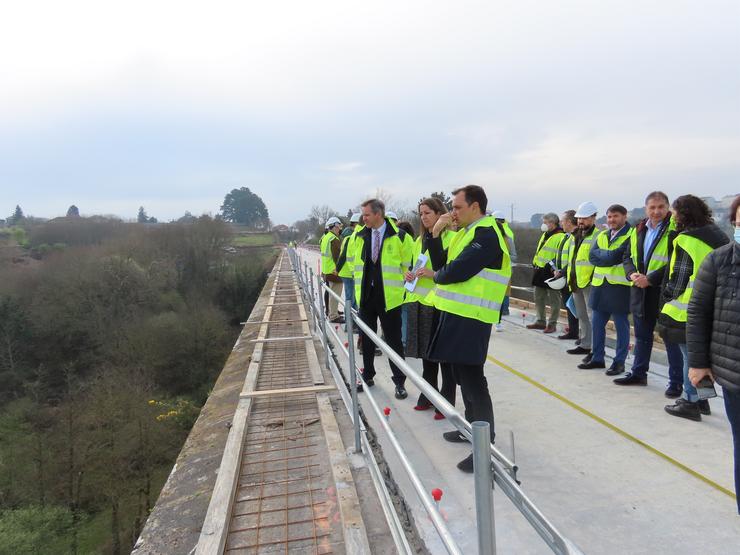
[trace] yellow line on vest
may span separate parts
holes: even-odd
[[[736,495],[731,491],[652,446],[618,427],[547,387],[539,382],[489,355],[486,356],[489,360],[503,369],[513,374],[567,405],[627,439],[644,448],[650,452],[667,461],[673,465],[707,484],[718,491],[736,500]]]

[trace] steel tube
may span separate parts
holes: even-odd
[[[345,319],[347,326],[347,334],[348,338],[347,342],[350,371],[350,376],[349,378],[351,390],[355,440],[355,453],[361,453],[361,443],[359,421],[359,405],[357,387],[357,381],[355,369],[355,355],[353,329],[353,315],[350,308],[348,319],[346,308],[345,310]]]
[[[330,370],[329,363],[329,347],[326,329],[326,322],[323,296],[323,286],[320,273],[316,277],[318,286],[317,290],[318,292],[319,314],[320,314],[319,319],[322,335],[323,337],[325,365],[328,371]],[[311,270],[312,279],[313,277],[313,270]]]
[[[489,448],[490,442],[490,426],[489,422],[476,421],[471,424],[472,428],[473,458],[475,492],[476,514],[479,555],[495,555],[495,524],[493,511],[492,478],[491,456]]]

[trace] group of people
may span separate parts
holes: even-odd
[[[645,218],[633,227],[628,221],[626,207],[615,203],[606,209],[606,229],[597,228],[598,209],[590,201],[560,215],[550,213],[543,216],[542,233],[532,262],[536,321],[526,327],[555,334],[562,305],[568,310],[568,328],[558,339],[576,341],[569,354],[585,356],[577,368],[606,370],[619,386],[646,385],[656,329],[664,343],[669,367],[669,381],[665,395],[677,400],[664,408],[668,414],[695,420],[711,412],[706,397],[715,381],[723,387],[726,410],[734,434],[736,487],[740,489],[739,450],[740,438],[740,298],[740,197],[734,201],[730,216],[736,236],[733,243],[714,222],[705,201],[690,194],[679,197],[671,205],[666,194],[656,190],[645,198]],[[495,439],[492,403],[483,369],[493,325],[500,329],[501,317],[507,310],[512,261],[516,256],[514,234],[501,212],[487,213],[488,199],[482,187],[469,185],[453,191],[451,213],[437,198],[426,198],[419,203],[420,233],[416,238],[410,225],[390,217],[380,199],[364,201],[361,213],[353,215],[348,230],[337,217],[329,219],[321,243],[322,275],[338,295],[343,285],[346,302],[358,309],[361,320],[375,331],[380,320],[386,343],[400,355],[423,359],[423,377],[453,405],[459,384],[467,421],[483,420],[491,424],[491,442]],[[376,346],[361,332],[364,385],[374,386]],[[605,352],[607,321],[612,320],[617,334],[615,357],[607,370]],[[397,399],[406,399],[405,375],[390,361]],[[630,313],[635,337],[634,360],[628,373],[625,366],[630,344]],[[334,299],[329,300],[329,318],[335,322],[343,322]],[[463,442],[468,440],[456,430],[442,434],[447,441]],[[414,409],[431,410],[431,402],[421,394]],[[472,455],[457,464],[462,471],[472,472]],[[437,410],[435,418],[444,418]]]

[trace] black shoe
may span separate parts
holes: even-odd
[[[372,378],[366,378],[368,379],[363,379],[364,383],[369,387],[373,387],[375,385],[374,383],[374,379]]]
[[[681,385],[673,385],[669,384],[665,391],[665,396],[668,398],[678,398],[682,395],[683,390]]]
[[[359,393],[363,392],[363,384],[362,382],[358,382],[356,385],[356,391]]]
[[[405,387],[401,385],[397,385],[395,389],[395,397],[398,399],[404,399],[408,397],[407,391],[406,391]]]
[[[601,369],[605,368],[605,363],[603,362],[595,362],[591,360],[589,362],[580,364],[578,366],[579,369]]]
[[[471,453],[470,455],[458,463],[456,464],[457,468],[466,473],[474,473],[473,462],[473,454]]]
[[[581,355],[590,354],[590,349],[587,349],[580,346],[570,349],[566,351],[568,354],[577,355]]]
[[[699,400],[697,403],[699,410],[702,415],[711,415],[711,410],[710,408],[709,401],[705,399],[703,400]]]
[[[647,386],[647,376],[637,376],[632,373],[627,373],[624,377],[615,379],[614,378],[613,382],[618,385],[638,385]]]
[[[701,414],[698,403],[693,403],[679,397],[674,405],[668,405],[664,407],[666,412],[671,415],[688,419],[695,421],[701,421]]]
[[[443,437],[446,441],[454,443],[464,443],[470,441],[458,431],[454,430],[455,431],[444,432]]]
[[[335,324],[344,324],[345,322],[344,318],[340,316],[339,316],[330,320],[330,323]]]
[[[377,347],[375,349],[375,356],[382,356],[383,353],[381,349]]]
[[[592,353],[589,353],[582,359],[582,363],[589,363],[592,357]]]
[[[605,373],[607,376],[611,376],[618,375],[625,372],[625,368],[623,363],[613,363],[611,366]]]
[[[556,337],[558,338],[556,339],[563,340],[575,340],[579,338],[577,337],[579,336],[568,333]]]

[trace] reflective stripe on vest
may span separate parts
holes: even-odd
[[[625,270],[621,260],[619,263],[609,267],[599,266],[595,267],[594,270],[591,284],[595,287],[601,286],[605,280],[609,283],[615,285],[622,285],[630,287],[634,284],[627,278]],[[610,244],[609,239],[610,230],[606,230],[599,234],[596,241],[598,247],[605,250],[614,251],[618,249],[628,240],[634,235],[634,228],[623,235],[619,237]]]
[[[686,288],[679,297],[663,304],[662,312],[677,322],[687,322],[687,312],[688,306],[693,290],[694,281],[702,262],[714,249],[704,242],[694,237],[681,233],[674,238],[673,245],[673,251],[671,257],[669,269],[669,279],[673,277],[675,265],[677,247],[681,247],[691,258],[693,266],[693,270]]]
[[[339,277],[346,278],[352,278],[354,271],[354,265],[356,234],[365,226],[357,225],[351,234],[344,238],[343,242],[346,243],[345,262],[338,274]],[[343,244],[340,250],[345,248]]]
[[[504,237],[492,217],[484,217],[466,228],[458,231],[451,239],[448,251],[448,264],[454,261],[473,240],[478,227],[491,227],[496,234],[503,253],[502,266],[500,270],[485,268],[465,282],[443,285],[438,283],[428,297],[436,308],[442,311],[492,324],[499,321],[501,307],[511,275],[511,263]]]
[[[332,256],[331,247],[332,241],[340,239],[333,232],[329,232],[323,236],[320,243],[321,251],[321,274],[333,274],[336,270],[336,264]]]
[[[381,264],[381,271],[386,312],[403,304],[405,290],[404,286],[405,282],[404,277],[411,255],[407,248],[410,244],[400,239],[398,227],[386,218],[386,223],[394,230],[396,234],[383,238],[379,260]],[[356,302],[361,305],[363,280],[365,262],[363,258],[365,251],[365,237],[357,233],[354,248],[354,281]]]
[[[554,260],[557,256],[559,251],[559,247],[562,240],[563,231],[558,231],[545,240],[547,233],[543,233],[540,238],[533,260],[533,266],[541,268],[547,265],[549,261]]]
[[[669,238],[670,232],[676,229],[675,225],[675,221],[671,218],[668,225],[668,229],[661,232],[663,234],[657,244],[655,244],[651,255],[647,262],[646,273],[651,273],[664,267],[669,261],[668,253],[669,245]],[[634,268],[640,268],[639,261],[638,246],[637,242],[638,240],[636,230],[631,237],[630,254]],[[646,256],[648,253],[642,253]],[[643,247],[644,245],[644,237],[643,239]]]
[[[566,269],[569,264],[569,255],[570,245],[573,240],[572,234],[565,235],[558,248],[558,254],[555,261],[556,267],[559,269]]]
[[[420,277],[417,282],[413,292],[407,292],[405,301],[406,303],[417,302],[428,306],[432,306],[432,301],[426,297],[434,289],[435,284],[432,278],[424,277]],[[413,244],[413,254],[410,266],[414,267],[421,253],[422,243],[422,238],[420,235]],[[454,232],[446,229],[442,231],[441,236],[443,249],[448,249],[451,238],[454,236]],[[432,263],[427,249],[424,254],[428,257],[424,268],[432,269]]]
[[[599,231],[594,227],[590,235],[583,239],[578,248],[578,252],[575,254],[575,238],[570,243],[568,257],[569,262],[567,274],[568,283],[571,283],[571,276],[574,267],[577,287],[582,289],[590,285],[594,267],[589,261],[589,253],[595,239]]]

